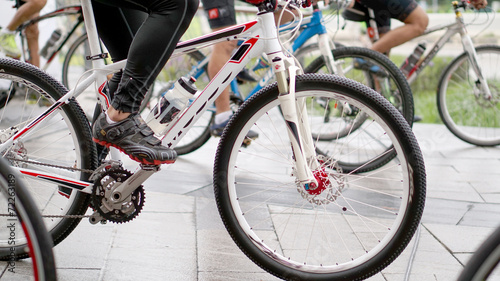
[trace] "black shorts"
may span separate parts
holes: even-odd
[[[379,32],[380,33],[386,33],[390,30],[391,22],[391,18],[397,19],[402,22],[404,22],[411,12],[412,12],[416,9],[418,5],[415,0],[357,0],[355,4],[355,9],[362,10],[367,16],[368,14],[367,7],[374,10],[375,18]]]
[[[235,25],[236,21],[234,5],[234,0],[201,0],[209,22],[209,24],[212,29]]]
[[[24,4],[26,3],[25,1],[21,0],[17,0],[15,1],[15,5],[14,7],[18,9]]]

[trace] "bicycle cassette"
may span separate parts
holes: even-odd
[[[130,221],[136,217],[142,210],[145,200],[145,193],[142,185],[137,188],[130,196],[119,202],[113,202],[110,198],[113,190],[132,175],[132,173],[126,170],[119,168],[111,168],[111,169],[104,171],[98,175],[94,182],[93,191],[91,195],[91,203],[93,207],[99,214],[103,218],[112,222],[118,223],[122,223]]]

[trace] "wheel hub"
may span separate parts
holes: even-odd
[[[342,170],[338,164],[330,160],[326,160],[324,156],[318,156],[318,159],[321,165],[317,170],[313,171],[313,175],[318,183],[317,187],[309,186],[307,187],[302,184],[297,182],[297,189],[301,196],[311,204],[320,205],[328,204],[336,201],[336,199],[340,196],[346,185],[345,178],[342,174]]]

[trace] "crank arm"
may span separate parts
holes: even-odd
[[[127,198],[152,175],[160,170],[160,166],[145,166],[141,165],[141,169],[128,178],[128,179],[119,185],[113,190],[109,199],[113,203],[119,203]]]

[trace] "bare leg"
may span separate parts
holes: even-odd
[[[383,36],[378,41],[373,44],[372,49],[378,51],[382,53],[388,53],[390,49],[394,47],[402,44],[422,34],[425,30],[428,24],[429,19],[427,15],[423,9],[419,5],[404,21],[405,25],[392,30],[388,32]]]
[[[11,20],[7,27],[8,30],[13,31],[20,25],[24,22],[32,18],[34,14],[36,14],[45,6],[46,2],[46,0],[26,0],[26,3],[21,6],[17,11],[14,16]]]
[[[26,30],[26,37],[29,50],[30,54],[30,63],[38,67],[40,67],[39,45],[39,33],[38,24],[37,24],[29,26]],[[38,13],[32,16],[34,17],[38,16]]]
[[[236,46],[236,41],[228,41],[219,43],[213,46],[212,54],[208,66],[208,74],[210,78],[214,77],[230,58],[232,53]],[[227,87],[215,101],[216,110],[216,114],[222,113],[231,110],[230,107],[229,89]]]
[[[124,112],[117,110],[111,106],[110,106],[107,111],[107,113],[110,119],[117,122],[123,120],[129,116],[132,113]]]

